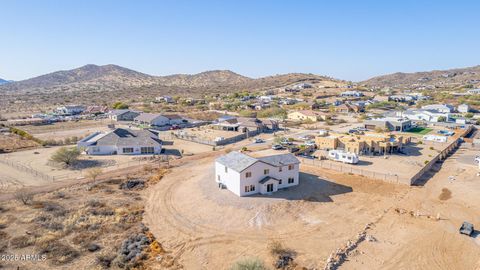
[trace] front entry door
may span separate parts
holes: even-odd
[[[273,184],[267,184],[267,192],[273,192]]]

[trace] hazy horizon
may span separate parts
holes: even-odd
[[[61,70],[67,70],[90,64],[102,65],[113,64],[151,75],[193,74],[210,70],[230,70],[242,75],[254,78],[287,73],[311,73],[345,80],[360,81],[376,76],[398,72],[413,72],[468,67],[480,64],[480,39],[476,34],[476,12],[480,7],[480,3],[472,1],[436,1],[389,3],[378,1],[343,1],[339,2],[295,1],[279,4],[274,1],[249,1],[235,2],[209,1],[200,3],[192,1],[159,2],[149,1],[126,2],[112,1],[85,1],[79,2],[31,1],[3,1],[0,30],[2,34],[0,78],[8,80],[22,80]]]

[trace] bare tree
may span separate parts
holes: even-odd
[[[98,168],[94,168],[90,169],[86,172],[86,176],[92,180],[94,182],[95,182],[98,176],[103,173],[102,169],[97,167]]]
[[[28,205],[33,199],[34,195],[33,193],[25,189],[18,189],[14,194],[14,198],[18,201],[24,204],[24,205]]]

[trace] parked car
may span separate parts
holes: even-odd
[[[300,140],[304,140],[305,141],[310,140],[314,137],[311,135],[306,135],[299,137]]]
[[[272,145],[272,149],[275,150],[281,150],[285,148],[283,146],[279,144],[274,144],[276,145]]]
[[[316,157],[310,155],[304,154],[299,154],[298,157],[300,157],[308,159],[315,159]]]
[[[288,149],[290,153],[294,153],[300,151],[300,148],[296,147],[291,147]]]
[[[470,236],[472,235],[474,231],[474,225],[468,222],[463,222],[462,226],[460,227],[459,232],[460,234],[464,234]]]
[[[287,140],[282,140],[280,143],[280,144],[285,145],[292,145],[293,143],[291,141]]]
[[[309,140],[311,141],[306,141],[305,144],[307,146],[315,146],[315,141],[313,141]]]
[[[256,138],[254,142],[257,143],[263,143],[266,141],[262,140],[264,139]]]

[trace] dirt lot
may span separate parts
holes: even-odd
[[[444,163],[443,168],[423,187],[412,188],[373,181],[364,178],[321,170],[303,165],[299,186],[268,196],[255,196],[240,198],[225,190],[218,190],[213,177],[213,156],[182,164],[149,190],[145,218],[145,222],[165,247],[172,250],[172,254],[187,269],[227,269],[237,260],[249,257],[258,257],[268,265],[273,263],[268,244],[276,241],[295,252],[295,264],[309,268],[323,268],[332,252],[344,246],[359,233],[366,233],[368,240],[361,240],[352,251],[347,252],[347,261],[340,265],[345,269],[474,269],[480,266],[480,241],[458,234],[458,227],[464,219],[479,225],[479,182],[471,168],[457,169],[456,157],[460,152]],[[446,187],[451,191],[452,199],[440,200],[441,189]],[[454,172],[457,180],[449,182],[447,177]],[[440,220],[435,219],[440,212]]]
[[[18,127],[23,130],[24,130],[38,138],[42,140],[57,140],[74,137],[82,138],[94,132],[99,131],[104,131],[108,130],[107,125],[113,123],[119,126],[118,123],[114,122],[108,119],[104,119],[100,120],[89,120],[62,122],[55,123],[48,125],[30,125]]]
[[[145,163],[145,161],[138,161],[136,157],[119,155],[109,156],[90,156],[82,155],[77,165],[73,168],[64,168],[51,163],[49,160],[53,153],[61,147],[50,147],[48,148],[40,148],[4,154],[0,155],[0,193],[9,192],[22,187],[43,186],[51,184],[57,181],[69,180],[74,181],[77,179],[84,178],[87,170],[92,167],[100,166],[105,172]]]
[[[38,146],[38,143],[35,142],[31,140],[25,139],[23,138],[18,135],[12,133],[8,133],[4,134],[0,133],[0,154],[3,151],[7,152],[20,150],[22,149],[26,149],[33,148]]]

